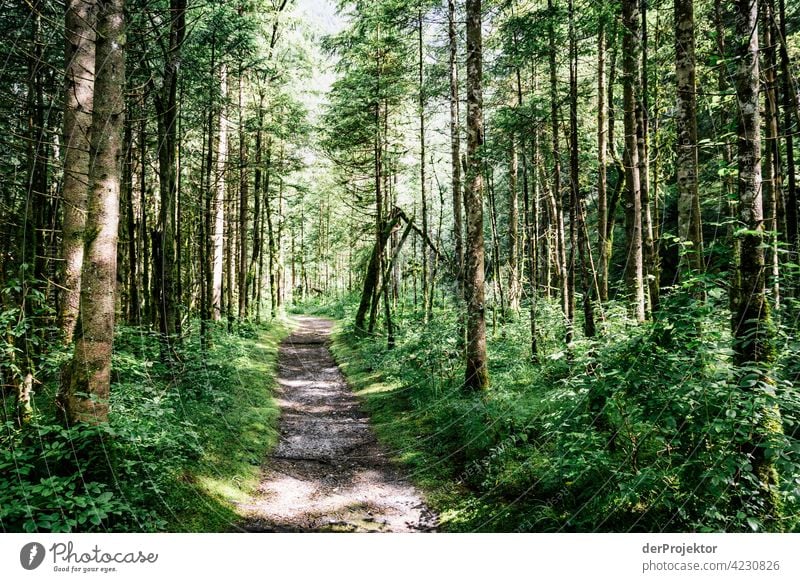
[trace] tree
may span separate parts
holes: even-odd
[[[770,375],[775,355],[774,330],[766,295],[764,217],[761,186],[761,120],[759,102],[759,67],[758,0],[729,0],[727,7],[735,22],[735,54],[738,62],[735,75],[738,110],[737,152],[738,182],[740,261],[738,268],[741,294],[736,309],[733,326],[735,359],[739,369],[739,385],[742,397],[754,403],[752,431],[741,445],[742,452],[759,487],[749,502],[749,509],[768,522],[775,519],[780,509],[777,470],[767,451],[782,434],[780,413],[774,401],[774,383]]]
[[[608,174],[607,169],[608,139],[606,101],[606,18],[604,14],[600,14],[598,26],[597,43],[597,136],[598,162],[597,209],[597,222],[599,259],[598,285],[599,291],[599,301],[606,301],[608,297],[608,257],[609,253],[608,242],[609,237],[608,228],[608,207],[607,182]]]
[[[225,223],[225,204],[226,176],[228,160],[228,127],[227,106],[226,102],[228,97],[227,64],[221,63],[219,72],[220,92],[222,103],[220,107],[215,182],[215,195],[212,206],[213,214],[213,226],[212,243],[213,247],[211,300],[212,318],[216,321],[220,320],[222,315],[223,289],[223,262]]]
[[[642,228],[642,206],[639,157],[637,139],[639,124],[637,117],[637,101],[641,88],[640,66],[641,52],[640,14],[638,0],[622,0],[623,46],[623,87],[625,146],[624,161],[626,180],[625,213],[626,221],[626,243],[627,247],[626,280],[628,291],[632,301],[634,317],[640,322],[645,320],[645,300],[643,275]]]
[[[450,126],[452,189],[453,234],[458,284],[461,288],[461,280],[463,276],[464,263],[462,209],[462,192],[460,154],[459,92],[457,54],[457,41],[455,0],[448,0],[448,49]]]
[[[107,421],[115,314],[117,241],[122,150],[121,146],[124,115],[125,57],[124,0],[99,0],[98,5],[95,51],[95,77],[92,125],[104,131],[92,131],[90,155],[92,162],[90,169],[80,307],[74,353],[64,386],[63,402],[69,422],[103,423]]]
[[[481,0],[467,0],[466,6],[467,32],[467,128],[466,215],[467,219],[465,292],[467,304],[467,337],[465,387],[471,390],[481,390],[488,387],[489,379],[487,365],[484,293],[483,183],[482,166],[480,158],[483,139],[482,58],[482,12]]]
[[[556,13],[554,0],[548,0],[548,39],[549,47],[548,51],[550,79],[550,109],[553,168],[552,190],[549,195],[549,202],[551,222],[555,231],[555,264],[561,300],[561,305],[566,324],[566,343],[570,342],[572,338],[572,329],[570,317],[570,294],[567,261],[564,220],[562,204],[560,131],[558,85],[558,72],[556,59],[558,48],[556,42]]]
[[[699,195],[698,190],[698,170],[696,92],[694,21],[694,0],[675,0],[674,7],[675,14],[676,86],[677,101],[676,110],[677,141],[676,150],[676,180],[678,192],[678,230],[682,253],[683,277],[689,277],[702,271],[703,246]]]
[[[89,153],[93,104],[95,53],[95,17],[96,5],[94,0],[68,0],[66,5],[65,20],[66,35],[64,56],[65,66],[65,90],[63,124],[64,140],[64,174],[62,190],[64,209],[61,257],[63,261],[62,293],[60,309],[60,327],[65,343],[71,343],[79,312],[81,284],[81,272],[83,260],[86,204],[89,170]]]
[[[159,207],[158,234],[153,241],[159,246],[154,251],[160,259],[154,263],[153,295],[156,299],[159,327],[162,334],[167,338],[174,336],[179,328],[180,317],[177,310],[177,280],[180,276],[176,269],[178,249],[176,245],[176,209],[178,192],[177,165],[177,138],[178,112],[177,93],[181,64],[181,52],[185,37],[187,0],[170,0],[169,13],[170,28],[167,42],[163,44],[164,67],[161,90],[155,94],[159,143],[159,184],[161,203]]]

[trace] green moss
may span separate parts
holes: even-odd
[[[278,345],[288,332],[286,322],[279,321],[270,327],[258,330],[255,340],[233,336],[215,338],[215,345],[210,354],[210,362],[229,365],[233,370],[228,383],[222,387],[229,396],[222,407],[201,401],[185,409],[186,417],[199,427],[202,455],[184,468],[181,486],[166,498],[165,503],[175,509],[166,527],[170,531],[228,531],[241,519],[234,504],[245,501],[254,492],[259,484],[261,464],[277,443],[279,410],[274,397]]]

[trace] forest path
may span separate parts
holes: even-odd
[[[238,507],[244,516],[239,526],[246,531],[269,532],[303,532],[326,531],[362,532],[398,532],[429,531],[434,528],[436,520],[419,493],[389,460],[387,453],[378,442],[366,416],[361,409],[327,347],[333,322],[325,319],[303,316],[295,318],[297,328],[281,345],[279,355],[279,403],[281,411],[279,444],[265,464],[261,483],[255,496]]]

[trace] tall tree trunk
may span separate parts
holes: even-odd
[[[776,87],[776,77],[777,61],[775,53],[775,36],[773,13],[771,0],[761,0],[762,33],[764,40],[764,45],[761,51],[764,65],[762,73],[764,88],[764,103],[766,138],[764,146],[763,177],[762,187],[764,200],[765,226],[769,241],[766,260],[769,266],[766,286],[772,290],[772,299],[775,309],[779,309],[781,304],[780,289],[780,271],[778,249],[778,235],[780,228],[778,216],[782,200],[779,154],[778,107]]]
[[[222,315],[222,306],[223,298],[222,291],[224,248],[226,174],[227,169],[228,147],[227,92],[227,66],[223,63],[220,67],[220,93],[222,101],[220,108],[219,121],[219,133],[217,151],[216,189],[213,207],[214,217],[213,242],[213,273],[211,306],[213,320],[218,321]]]
[[[179,300],[176,296],[176,249],[176,238],[177,160],[176,156],[178,107],[177,100],[177,90],[181,59],[181,50],[185,34],[186,0],[170,0],[170,32],[161,92],[155,96],[157,115],[159,143],[159,176],[160,198],[158,228],[161,233],[161,246],[160,261],[154,265],[156,272],[154,280],[158,288],[154,290],[153,296],[159,298],[157,302],[159,329],[166,338],[175,335],[178,316],[177,304]]]
[[[606,49],[606,19],[602,14],[600,17],[597,40],[597,131],[598,165],[597,214],[599,260],[600,266],[598,275],[599,299],[602,303],[608,300],[608,284],[609,250],[607,243],[609,236],[607,229],[608,222],[607,181],[607,168],[608,138],[606,108],[606,73],[605,69]]]
[[[485,179],[487,183],[487,190],[490,214],[489,219],[491,231],[491,262],[493,285],[492,284],[493,291],[499,299],[501,317],[505,318],[506,310],[506,304],[503,284],[501,276],[500,263],[500,240],[497,216],[498,216],[493,175],[488,164],[484,164]],[[497,309],[493,305],[492,318],[492,329],[493,335],[496,330],[497,318],[496,319]]]
[[[132,142],[129,146],[131,151],[127,154],[129,158],[129,189],[126,200],[127,204],[128,256],[129,267],[128,274],[128,306],[127,319],[129,323],[137,326],[140,322],[140,314],[138,276],[138,239],[142,236],[138,229],[136,210],[134,202],[133,173],[134,168],[133,153],[133,147]],[[132,135],[133,119],[126,119],[126,131],[129,127]]]
[[[428,222],[428,213],[426,165],[425,113],[424,79],[423,24],[423,13],[421,7],[418,12],[418,105],[419,127],[420,163],[420,182],[422,225],[422,229],[427,237],[429,231]],[[429,300],[431,282],[430,278],[429,255],[428,250],[424,248],[422,256],[423,292],[423,321],[428,322],[432,307]]]
[[[558,50],[555,39],[555,15],[554,0],[548,0],[548,11],[550,17],[548,23],[548,37],[549,47],[548,51],[550,74],[550,95],[553,168],[552,194],[550,197],[552,202],[551,217],[552,223],[555,233],[555,248],[557,275],[562,309],[567,327],[567,336],[571,334],[569,323],[569,315],[570,311],[565,232],[562,205],[561,176],[561,162],[559,117],[556,56]]]
[[[374,320],[373,314],[377,308],[375,304],[376,298],[376,291],[379,285],[381,264],[381,255],[383,251],[382,222],[382,186],[381,182],[382,148],[379,142],[380,138],[376,134],[374,146],[374,184],[376,195],[376,240],[365,277],[363,290],[359,306],[356,314],[355,323],[356,329],[361,330],[367,329],[364,323],[368,312],[370,313],[370,322]],[[376,120],[380,114],[376,113]]]
[[[573,320],[569,323],[573,325],[574,318],[575,268],[575,257],[576,249],[579,256],[583,293],[584,333],[586,337],[593,337],[595,333],[595,324],[593,302],[594,278],[589,265],[589,246],[582,199],[579,189],[579,153],[578,130],[578,56],[577,35],[575,27],[575,15],[574,0],[569,0],[568,8],[569,12],[570,102],[570,206],[572,239],[571,260],[571,308]]]
[[[117,262],[117,285],[118,289],[117,298],[117,313],[122,316],[123,322],[130,308],[130,288],[128,284],[131,270],[131,257],[135,260],[135,242],[132,227],[134,223],[133,212],[133,131],[131,119],[131,114],[125,116],[122,146],[123,155],[120,191],[120,231],[118,237]],[[126,98],[126,111],[130,111],[131,105]],[[131,254],[131,242],[134,250]]]
[[[610,263],[611,255],[613,250],[614,232],[617,214],[617,207],[625,180],[625,174],[623,164],[617,153],[616,144],[616,108],[614,102],[614,95],[618,70],[619,32],[620,14],[615,14],[612,26],[606,40],[606,51],[609,55],[607,91],[606,103],[607,107],[607,150],[612,160],[617,176],[615,187],[608,200],[606,215],[607,223],[605,229],[606,236],[605,263],[602,268],[606,274],[606,287],[609,283]]]
[[[528,288],[530,299],[530,338],[531,360],[534,364],[538,360],[537,300],[539,292],[538,287],[539,270],[538,266],[539,238],[538,218],[539,214],[539,184],[535,174],[535,170],[539,162],[539,149],[540,145],[539,128],[535,127],[533,131],[532,146],[530,165],[532,169],[530,181],[528,177],[527,164],[523,161],[523,189],[527,238],[528,276],[529,284]],[[532,185],[532,196],[529,194]]]
[[[69,422],[101,423],[108,421],[108,401],[110,389],[111,358],[114,332],[117,243],[119,211],[120,177],[122,155],[121,146],[124,117],[125,60],[124,53],[124,0],[104,0],[99,3],[96,28],[97,34],[95,54],[95,90],[92,124],[104,130],[92,132],[90,156],[93,161],[90,169],[86,230],[91,235],[87,237],[82,274],[80,313],[81,324],[76,334],[74,354],[66,380],[62,399]]]
[[[232,331],[232,323],[234,316],[234,307],[233,296],[236,266],[235,251],[238,240],[236,213],[236,184],[232,179],[227,185],[227,194],[225,200],[225,211],[224,260],[225,281],[223,285],[225,297],[223,311],[227,322],[228,332]]]
[[[202,194],[202,221],[201,258],[202,266],[201,271],[203,279],[201,285],[201,346],[205,347],[209,346],[208,323],[212,318],[213,308],[212,292],[213,284],[213,234],[212,202],[214,198],[215,186],[213,176],[215,176],[214,168],[214,109],[213,105],[216,79],[216,34],[212,32],[211,45],[211,55],[208,79],[208,93],[206,127],[207,140],[208,144],[205,153],[204,175],[205,187]]]
[[[637,96],[641,89],[641,77],[639,73],[641,54],[640,18],[638,0],[623,0],[623,87],[625,146],[624,162],[626,173],[626,189],[625,204],[627,251],[626,280],[629,294],[633,302],[633,316],[641,323],[645,318],[645,299],[643,275],[642,219],[639,154],[638,141]]]
[[[735,179],[726,171],[722,181],[721,195],[723,201],[727,201],[727,208],[730,220],[727,234],[732,243],[732,257],[730,262],[729,307],[733,318],[740,300],[740,288],[739,273],[737,267],[740,261],[740,239],[735,236],[736,228],[734,223],[738,218],[738,211],[734,199],[735,189]],[[726,26],[724,22],[726,8],[724,5],[727,0],[714,0],[714,22],[717,56],[720,62],[727,63],[729,55],[726,46]],[[717,87],[719,94],[724,94],[730,90],[729,66],[723,66],[718,68]],[[733,148],[727,141],[722,144],[722,159],[724,166],[728,170],[732,168],[734,159]],[[723,114],[716,120],[724,126],[729,125],[728,116]]]
[[[65,95],[63,120],[64,142],[64,169],[62,194],[64,207],[61,257],[63,261],[62,294],[60,303],[59,326],[65,343],[71,343],[79,311],[81,284],[81,271],[83,259],[86,204],[88,187],[90,135],[93,106],[95,54],[95,30],[96,0],[67,0],[65,18]]]
[[[261,205],[262,163],[263,115],[263,108],[264,94],[263,91],[260,95],[255,145],[254,178],[253,198],[254,202],[253,217],[253,245],[247,277],[252,287],[250,294],[246,299],[246,310],[249,316],[253,308],[251,301],[255,302],[256,320],[260,322],[260,297],[261,285],[260,281],[261,273],[260,267],[263,263],[262,259],[263,253],[263,221]]]
[[[646,304],[650,311],[657,311],[660,300],[660,289],[659,258],[656,251],[652,213],[649,159],[649,79],[648,75],[649,65],[649,46],[647,20],[648,0],[641,0],[641,37],[639,64],[639,80],[636,104],[638,157],[642,220],[643,258],[645,279],[647,287]]]
[[[508,264],[509,268],[508,299],[510,309],[515,312],[519,311],[521,291],[520,273],[518,260],[519,256],[519,215],[518,176],[518,156],[516,138],[512,135],[509,156],[509,212],[508,235]]]
[[[797,102],[794,89],[795,87],[787,45],[786,15],[785,0],[779,0],[779,38],[781,69],[781,87],[783,116],[783,130],[785,138],[787,184],[786,199],[786,236],[789,247],[789,262],[796,263],[798,254],[798,206],[795,159],[794,154],[794,138],[799,126],[797,122]]]
[[[466,206],[467,223],[465,288],[467,304],[467,338],[465,388],[472,390],[481,390],[488,387],[489,379],[487,366],[484,291],[483,191],[483,178],[481,169],[480,152],[483,142],[482,54],[482,13],[481,0],[467,0],[466,6],[467,76],[467,139]]]
[[[569,66],[569,160],[570,164],[569,221],[570,246],[567,270],[568,311],[566,337],[566,344],[571,343],[574,337],[575,303],[575,279],[577,244],[577,209],[579,197],[579,178],[577,96],[577,43],[575,27],[574,5],[573,0],[569,0],[568,4]]]
[[[248,224],[249,189],[248,158],[248,147],[244,117],[243,90],[244,81],[243,72],[240,66],[239,75],[239,150],[240,160],[239,165],[240,169],[239,200],[239,218],[238,229],[239,233],[238,254],[238,320],[243,320],[247,317],[248,248],[247,244]]]
[[[676,117],[677,134],[676,155],[676,178],[678,194],[678,233],[682,248],[681,265],[681,275],[684,279],[700,273],[703,267],[703,247],[698,180],[695,54],[694,19],[694,0],[674,0],[676,86],[677,94]]]
[[[757,481],[758,491],[754,493],[755,499],[745,500],[746,504],[768,524],[773,523],[780,511],[780,493],[778,489],[778,476],[773,459],[767,456],[767,452],[782,435],[780,412],[774,402],[774,384],[771,375],[774,358],[774,332],[765,290],[765,240],[761,185],[761,122],[759,108],[759,69],[758,0],[728,0],[727,7],[736,23],[734,42],[737,60],[736,89],[738,104],[738,183],[739,217],[741,223],[739,272],[741,284],[741,293],[734,322],[734,339],[735,361],[741,368],[743,398],[752,400],[758,407],[752,433],[742,445],[742,451]]]
[[[140,168],[139,183],[140,205],[140,232],[142,244],[141,277],[141,287],[144,297],[144,310],[139,319],[148,324],[152,323],[152,296],[150,292],[151,259],[151,237],[149,237],[147,203],[150,198],[147,186],[147,119],[145,115],[141,115],[139,131],[140,153]],[[143,95],[141,101],[141,112],[146,109],[146,96]]]
[[[459,289],[462,285],[464,262],[464,254],[462,240],[463,233],[462,214],[462,193],[460,155],[459,102],[456,18],[455,7],[455,0],[448,0],[449,77],[450,99],[451,170],[452,174],[453,228],[457,276]]]
[[[278,305],[278,294],[277,275],[276,271],[277,265],[277,256],[276,237],[271,204],[270,184],[272,173],[272,140],[268,137],[267,144],[267,149],[266,170],[264,192],[265,215],[267,223],[268,245],[268,266],[270,294],[270,314],[272,319],[276,318]],[[292,288],[295,284],[293,271],[292,282]]]

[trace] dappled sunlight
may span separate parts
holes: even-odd
[[[388,383],[375,381],[368,384],[370,385],[354,392],[358,395],[365,395],[370,394],[391,392],[401,388],[401,385],[397,383]]]
[[[299,329],[285,341],[280,350],[279,375],[280,396],[277,400],[281,413],[279,444],[264,469],[261,485],[253,498],[236,504],[243,517],[241,529],[252,531],[426,531],[435,526],[435,518],[427,508],[418,491],[400,475],[378,443],[369,424],[325,345],[331,323],[320,319],[299,318]]]

